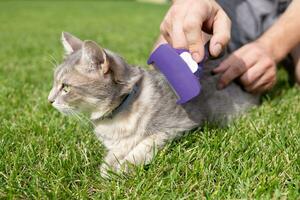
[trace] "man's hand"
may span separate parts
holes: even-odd
[[[162,35],[160,39],[161,41],[165,40],[175,48],[187,48],[192,54],[193,58],[196,62],[200,62],[204,56],[204,49],[205,41],[202,30],[203,31],[212,35],[209,50],[211,55],[218,56],[230,40],[231,21],[221,7],[213,0],[176,0],[170,8],[161,24],[160,28]]]
[[[247,91],[255,93],[260,93],[272,88],[276,81],[276,64],[280,61],[290,52],[300,44],[300,31],[299,33],[300,24],[299,17],[300,1],[292,1],[288,8],[277,21],[256,41],[242,47],[235,52],[215,69],[215,73],[222,73],[219,84],[219,89],[223,88],[236,78],[239,78],[240,81],[244,86]]]
[[[276,82],[276,64],[274,59],[272,56],[271,51],[268,50],[265,45],[261,44],[259,41],[255,41],[244,46],[234,52],[216,68],[214,70],[215,73],[223,73],[220,78],[218,86],[220,90],[225,87],[232,81],[238,77],[244,87],[246,91],[253,93],[261,93],[272,88]]]

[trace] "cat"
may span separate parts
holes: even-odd
[[[71,114],[75,112],[85,112],[94,124],[95,134],[108,150],[100,171],[103,176],[107,175],[107,170],[122,171],[128,171],[129,163],[136,165],[146,164],[150,162],[157,151],[163,147],[166,143],[188,131],[200,126],[205,122],[221,124],[226,124],[235,116],[258,104],[259,100],[258,96],[247,93],[237,83],[232,83],[223,90],[218,90],[216,86],[219,76],[211,74],[211,70],[221,62],[226,56],[216,59],[208,59],[205,63],[203,76],[200,81],[203,89],[199,96],[182,105],[176,105],[176,96],[161,73],[154,69],[147,70],[130,65],[119,55],[101,47],[95,42],[87,40],[83,41],[65,31],[62,35],[62,42],[66,55],[64,61],[55,69],[53,86],[48,97],[49,102],[58,110],[65,114]]]

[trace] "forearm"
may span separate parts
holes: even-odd
[[[286,11],[273,26],[264,33],[258,40],[267,48],[268,48],[272,56],[277,63],[284,58],[288,53],[300,43],[300,19],[299,21],[300,16],[299,12],[300,8],[300,0],[294,0],[290,5]]]

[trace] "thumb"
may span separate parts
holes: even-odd
[[[220,9],[215,17],[215,19],[216,19],[213,24],[213,36],[212,36],[209,49],[212,56],[217,57],[221,53],[224,48],[228,43],[230,39],[231,33],[231,22],[230,20],[224,11],[221,10]]]

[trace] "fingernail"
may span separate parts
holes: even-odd
[[[221,54],[222,50],[223,49],[221,44],[219,43],[217,43],[214,47],[214,52],[215,56],[219,56],[217,55]]]
[[[214,75],[218,74],[218,71],[214,69],[211,71],[212,76],[213,75]]]
[[[197,63],[200,62],[200,54],[196,52],[194,52],[193,54],[192,52],[192,57]]]

